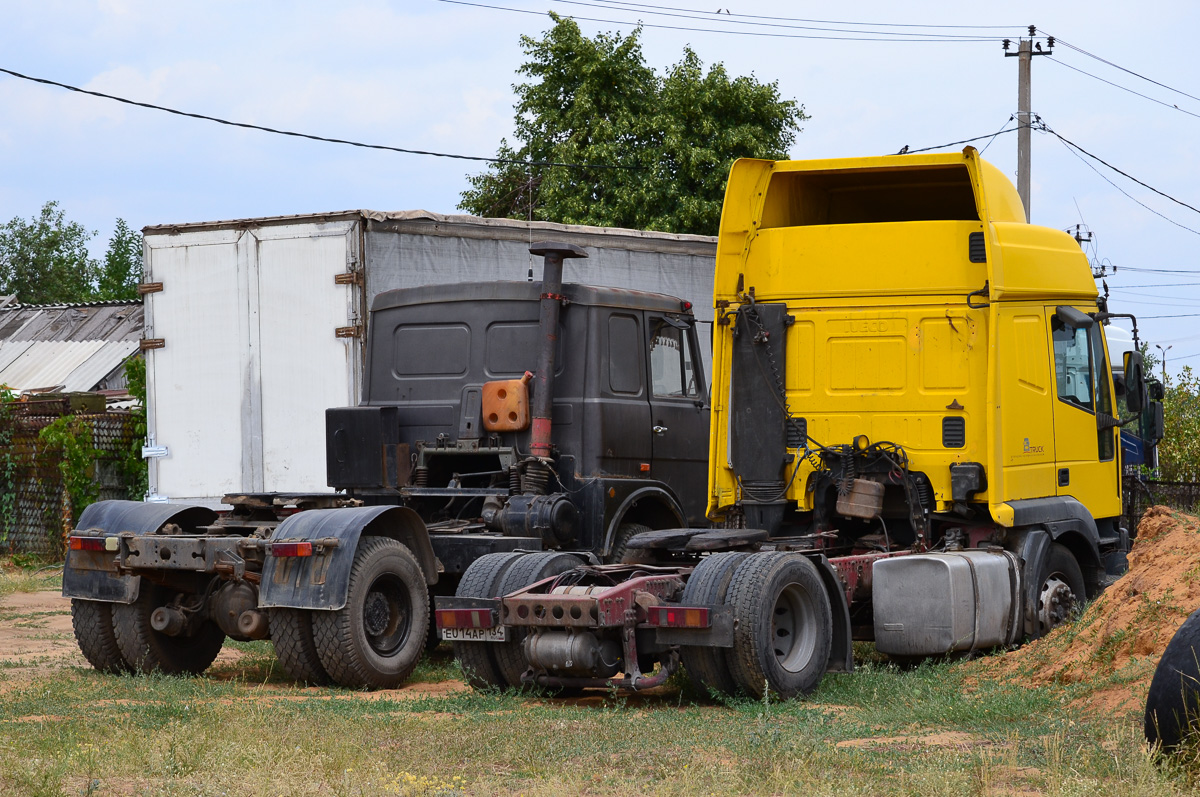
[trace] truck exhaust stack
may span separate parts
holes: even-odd
[[[551,452],[551,419],[556,348],[560,308],[563,299],[562,292],[563,260],[569,258],[587,258],[587,253],[581,247],[559,242],[539,242],[530,246],[530,253],[544,258],[539,324],[539,350],[532,411],[531,452],[534,457],[541,458],[549,457]]]

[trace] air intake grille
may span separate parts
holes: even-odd
[[[792,418],[790,423],[786,423],[786,447],[798,449],[806,447],[807,437],[807,426],[806,419],[802,418]]]
[[[942,443],[945,448],[963,448],[965,445],[965,418],[958,416],[943,417],[942,430]]]
[[[969,234],[969,261],[975,263],[987,263],[985,242],[983,232],[973,232]]]

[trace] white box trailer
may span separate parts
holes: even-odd
[[[523,280],[542,271],[528,252],[530,241],[557,240],[585,247],[590,258],[567,261],[565,281],[668,293],[693,302],[706,347],[711,337],[711,298],[716,239],[711,237],[437,214],[424,211],[395,212],[347,211],[333,213],[146,227],[144,231],[145,352],[147,367],[150,500],[195,503],[217,507],[224,494],[243,492],[324,492],[326,487],[324,410],[356,404],[360,399],[369,303],[383,291],[425,284],[485,280]]]

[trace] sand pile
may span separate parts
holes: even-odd
[[[1129,571],[1088,606],[1081,619],[1015,651],[971,663],[985,677],[1020,677],[1036,685],[1052,682],[1093,686],[1081,699],[1103,710],[1141,710],[1154,669],[1169,640],[1189,614],[1200,607],[1200,519],[1159,505],[1145,511],[1129,556]]]

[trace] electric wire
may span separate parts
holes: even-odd
[[[1092,58],[1114,68],[1170,91],[1200,102],[1200,97],[1188,93],[1133,71],[1085,50],[1064,40],[1059,37],[1055,36],[1055,42],[1088,57]],[[1047,36],[1052,35],[1041,29],[1037,29]]]
[[[731,13],[726,10],[724,16],[791,22],[802,22],[818,24],[850,25],[876,27],[897,27],[902,28],[917,27],[941,29],[990,29],[1003,30],[1007,29],[1022,30],[1028,29],[1026,25],[960,25],[905,23],[861,22],[783,17],[778,16]],[[616,6],[629,6],[634,8],[661,9],[675,11],[690,11],[697,14],[709,13],[698,10],[636,2],[629,0],[597,0],[605,5]]]
[[[1127,92],[1160,105],[1176,110],[1193,117],[1200,118],[1200,114],[1181,108],[1177,105],[1150,96],[1105,79],[1062,61],[1051,55],[1050,62],[1057,64],[1111,86]]]
[[[679,31],[713,33],[728,35],[792,39],[874,42],[921,43],[971,43],[995,40],[994,36],[981,36],[954,38],[901,38],[893,39],[881,38],[877,35],[871,36],[829,36],[805,34],[772,33],[763,31],[747,31],[671,25],[599,18],[567,14],[560,14],[562,18],[584,21],[627,26]],[[530,9],[523,9],[464,0],[436,0],[439,2],[456,5],[540,16],[545,16],[550,12]]]
[[[618,9],[636,11],[643,10],[655,16],[686,19],[705,22],[710,21],[724,24],[775,28],[780,29],[808,30],[844,33],[859,33],[882,37],[887,36],[899,37],[917,35],[935,41],[939,39],[961,39],[965,34],[923,33],[908,31],[897,32],[889,31],[860,31],[805,25],[782,24],[781,22],[762,22],[733,19],[733,15],[716,14],[685,9],[659,10],[647,10],[651,8],[665,8],[660,6],[638,6],[632,9]],[[583,0],[552,0],[556,3],[614,10],[620,7]],[[982,41],[990,41],[995,39],[994,35],[981,36],[977,38]]]
[[[1027,125],[1021,125],[1011,128],[1007,128],[1007,121],[1005,127],[994,133],[975,137],[940,145],[916,149],[906,148],[901,150],[898,154],[911,154],[947,148],[985,139],[994,139],[1000,135],[1006,133],[1014,132]],[[1012,122],[1012,117],[1008,120]]]
[[[1196,213],[1200,214],[1200,209],[1155,188],[1111,164],[1064,137],[1042,122],[1040,128],[1058,138],[1071,147],[1121,175],[1157,194]]]
[[[127,98],[91,90],[52,80],[28,75],[0,66],[0,72],[19,79],[66,89],[70,91],[147,109],[160,111],[179,116],[208,121],[224,125],[297,138],[369,149],[453,159],[528,166],[535,166],[582,169],[588,168],[641,170],[640,166],[594,163],[585,164],[547,161],[534,161],[456,154],[398,147],[389,145],[373,144],[280,129],[250,123],[233,121],[214,116],[184,111],[164,106],[132,100]]]
[[[1062,137],[1058,136],[1066,149],[1074,155],[1085,165],[1097,174],[1100,178],[1131,200],[1145,209],[1174,225],[1194,234],[1200,235],[1199,231],[1174,220],[1142,202],[1119,186],[1086,160]]]

